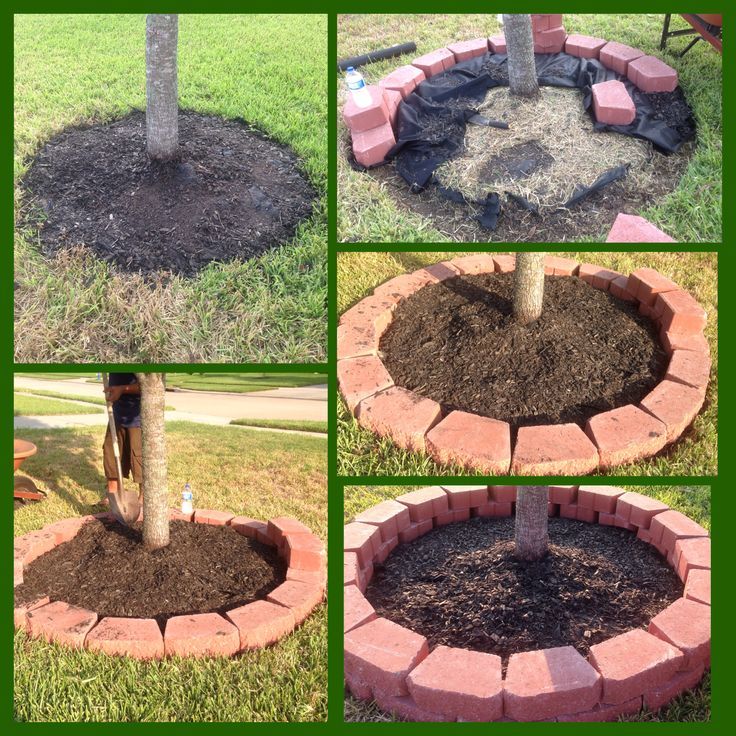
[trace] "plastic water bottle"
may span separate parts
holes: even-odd
[[[190,485],[189,483],[186,483],[183,491],[182,496],[181,512],[184,514],[189,514],[193,513],[193,496]]]
[[[352,67],[348,67],[346,71],[346,83],[356,105],[361,108],[366,108],[372,104],[372,99],[370,93],[367,89],[363,76]]]

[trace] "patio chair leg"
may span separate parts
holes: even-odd
[[[698,34],[679,55],[680,57],[684,57],[684,55],[699,41],[703,38],[699,35]]]
[[[671,14],[665,14],[661,39],[660,44],[660,50],[665,50],[668,36],[671,17]]]

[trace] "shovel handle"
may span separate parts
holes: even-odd
[[[116,469],[118,477],[118,492],[122,494],[123,478],[121,458],[113,409],[112,402],[107,399],[107,390],[109,387],[109,373],[103,373],[103,384],[106,394],[106,405],[108,417],[108,427],[110,432],[114,456],[116,463]]]

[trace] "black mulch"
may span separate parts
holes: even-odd
[[[411,543],[399,546],[376,572],[365,594],[380,615],[427,637],[431,646],[444,645],[494,653],[505,659],[514,652],[570,645],[586,656],[590,646],[636,627],[646,627],[651,618],[681,596],[683,588],[679,578],[652,546],[640,541],[627,530],[556,518],[549,519],[550,552],[544,559],[531,563],[518,561],[513,554],[514,518],[495,519],[478,518],[441,527]]]
[[[546,277],[542,318],[525,327],[512,319],[513,273],[459,276],[425,287],[398,305],[392,322],[380,341],[381,356],[395,384],[440,402],[445,413],[456,409],[509,422],[513,427],[568,422],[583,424],[592,415],[641,400],[663,377],[668,362],[652,321],[638,313],[637,308],[591,286],[576,277]]]
[[[310,216],[317,194],[301,170],[295,153],[239,122],[183,111],[179,113],[180,162],[165,165],[149,161],[145,151],[145,115],[138,111],[110,124],[68,129],[47,143],[33,161],[21,184],[25,191],[22,221],[27,226],[38,226],[43,253],[52,256],[60,249],[82,244],[123,271],[176,273],[191,276],[212,261],[247,260],[288,241],[299,224]]]
[[[100,616],[155,618],[161,625],[171,616],[227,610],[262,598],[285,580],[285,566],[273,548],[243,536],[230,527],[175,521],[170,522],[170,546],[150,553],[142,545],[142,523],[131,529],[113,521],[86,524],[72,540],[60,545],[31,563],[25,571],[23,584],[15,589],[16,603],[28,602],[44,595],[95,611]]]

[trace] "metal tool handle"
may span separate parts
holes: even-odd
[[[109,373],[103,373],[103,384],[105,391],[106,404],[108,416],[108,425],[111,437],[114,455],[116,463],[116,469],[118,477],[118,492],[122,494],[123,478],[122,467],[119,443],[118,444],[117,432],[112,403],[107,397],[107,391],[109,387]]]

